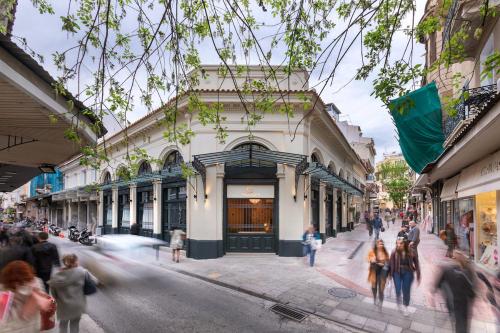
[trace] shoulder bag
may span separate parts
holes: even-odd
[[[91,295],[97,292],[97,287],[96,285],[90,276],[91,275],[87,272],[85,272],[85,278],[84,285],[83,289],[84,295]]]

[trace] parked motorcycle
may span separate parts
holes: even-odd
[[[69,232],[68,239],[74,242],[76,242],[78,241],[80,237],[80,233],[78,229],[74,226],[70,226],[68,229]]]
[[[91,232],[88,231],[87,228],[86,228],[81,231],[80,236],[78,239],[79,242],[83,245],[91,246],[94,241],[93,237],[92,239],[91,236]]]
[[[60,228],[54,224],[51,224],[49,227],[49,233],[55,236],[59,236],[60,232],[61,232],[61,228]]]

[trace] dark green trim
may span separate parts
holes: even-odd
[[[224,254],[224,248],[222,240],[202,240],[186,239],[186,253],[187,257],[195,259],[212,259],[222,257]]]
[[[279,256],[286,257],[302,257],[303,255],[303,246],[301,241],[299,240],[280,240],[279,243]]]

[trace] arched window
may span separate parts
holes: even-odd
[[[238,145],[231,150],[236,151],[248,151],[248,158],[243,158],[239,161],[231,162],[226,163],[227,166],[232,167],[276,167],[275,163],[263,160],[260,160],[253,157],[252,154],[253,151],[268,151],[269,149],[263,145],[256,143],[244,143],[239,145]]]
[[[103,184],[107,184],[111,183],[111,174],[108,172],[106,172],[103,178]]]
[[[341,179],[344,179],[344,172],[341,168],[339,171],[339,174],[338,174]]]
[[[184,162],[183,161],[182,155],[177,151],[171,151],[173,152],[169,153],[165,159],[163,166],[163,169],[166,169],[173,166],[179,165]]]
[[[320,162],[320,160],[317,154],[316,153],[312,153],[311,156],[311,162],[321,163]]]
[[[143,161],[140,165],[138,171],[138,175],[140,175],[147,174],[152,172],[151,166],[150,166],[149,162],[145,161]]]

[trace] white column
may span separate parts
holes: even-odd
[[[118,200],[119,198],[118,193],[118,189],[117,187],[113,187],[112,190],[112,226],[113,230],[116,230],[118,227]]]
[[[73,215],[73,207],[71,199],[69,199],[68,202],[68,220],[67,227],[72,226],[73,224],[73,219],[72,221]]]
[[[326,219],[325,221],[326,216],[325,211],[326,213],[326,204],[325,200],[326,198],[326,184],[324,183],[320,183],[319,186],[319,230],[320,234],[325,235],[326,229]]]
[[[98,227],[102,227],[104,223],[104,195],[103,191],[99,191],[98,193],[97,210],[97,225]]]
[[[137,196],[137,185],[135,184],[131,184],[130,187],[130,226],[137,223]]]
[[[61,224],[57,226],[64,227],[66,226],[67,216],[68,212],[67,205],[67,201],[65,200],[63,200],[63,214]]]
[[[215,201],[217,206],[216,209],[216,240],[223,240],[223,196],[224,184],[223,182],[225,173],[224,170],[224,165],[216,165],[216,189],[215,193],[217,197]]]
[[[162,184],[161,180],[154,180],[153,183],[153,233],[156,237],[156,235],[161,235],[162,211],[161,213],[162,207]]]
[[[87,199],[86,208],[86,226],[90,231],[92,228],[90,216],[90,199]]]

